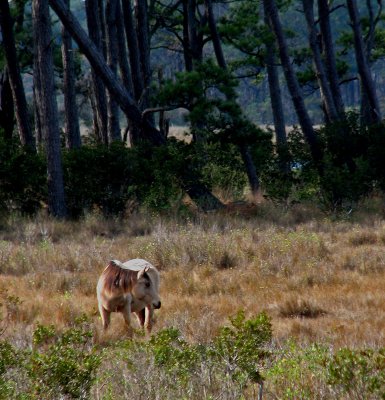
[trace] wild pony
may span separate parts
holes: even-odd
[[[97,286],[97,293],[98,305],[104,329],[107,329],[110,323],[110,317],[112,312],[119,312],[123,315],[126,325],[130,329],[131,325],[130,316],[132,311],[136,314],[139,321],[140,325],[146,329],[147,333],[151,332],[153,321],[154,309],[159,309],[161,305],[159,294],[160,275],[157,269],[147,261],[142,259],[133,259],[123,263],[117,260],[111,260],[99,278]]]

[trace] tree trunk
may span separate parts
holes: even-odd
[[[370,117],[373,124],[381,122],[381,113],[378,99],[369,64],[365,50],[364,40],[363,39],[359,14],[356,1],[354,0],[347,0],[347,5],[353,32],[355,53],[358,71],[361,83],[366,93],[370,109]]]
[[[211,37],[218,65],[223,69],[227,69],[226,62],[224,56],[220,38],[217,28],[215,18],[213,11],[212,0],[205,0],[206,11],[209,29],[210,29]]]
[[[107,102],[104,83],[99,78],[96,71],[92,68],[92,89],[95,100],[96,118],[97,124],[96,126],[97,130],[96,134],[100,142],[106,145],[108,144],[108,127]],[[100,16],[98,0],[86,0],[85,5],[87,17],[87,23],[89,35],[96,48],[101,52],[103,51]],[[105,58],[101,55],[102,59]]]
[[[37,70],[34,72],[39,75],[40,82],[37,93],[38,108],[41,124],[42,133],[46,142],[47,162],[48,184],[48,204],[50,213],[56,217],[62,218],[66,217],[67,213],[64,196],[64,188],[61,158],[60,133],[58,123],[58,115],[55,91],[54,78],[52,46],[52,39],[51,22],[49,12],[48,1],[44,0],[33,0],[32,5],[32,14],[34,30],[35,46],[34,56],[36,59],[36,64]]]
[[[8,0],[0,0],[0,24],[2,35],[2,42],[5,54],[12,93],[15,110],[17,124],[21,143],[29,149],[35,152],[35,141],[32,132],[29,120],[28,109],[24,89],[19,67],[16,51],[13,29],[13,24],[9,7]]]
[[[139,46],[134,25],[131,2],[130,0],[122,0],[122,6],[128,50],[129,50],[129,58],[132,76],[133,88],[133,96],[135,100],[139,103],[143,93],[144,89],[144,84],[143,77],[141,71],[140,59]]]
[[[278,9],[275,0],[263,0],[264,6],[277,42],[281,61],[289,92],[304,136],[309,146],[313,160],[318,167],[320,173],[322,173],[322,153],[318,139],[313,127],[313,125],[306,108],[304,102],[300,86],[291,62],[286,41],[279,16]]]
[[[337,121],[340,118],[336,108],[325,70],[318,41],[318,33],[316,29],[314,15],[314,0],[302,0],[303,8],[307,24],[309,39],[309,43],[313,56],[313,61],[317,79],[320,89],[322,101],[325,109],[327,120],[331,122]]]
[[[139,104],[140,104],[141,111],[150,107],[150,102],[151,86],[152,74],[150,62],[150,47],[149,24],[148,16],[147,1],[138,0],[134,0],[134,4],[136,24],[136,33],[138,40],[141,67],[144,85],[144,91]],[[148,119],[148,123],[154,125],[155,122],[153,113],[149,113],[144,116],[144,118]]]
[[[165,139],[155,127],[142,118],[141,112],[130,95],[116,78],[111,70],[106,64],[100,51],[96,48],[94,44],[88,37],[78,22],[70,11],[66,9],[61,0],[49,0],[51,6],[59,17],[63,24],[77,43],[79,47],[88,60],[98,76],[104,83],[108,89],[114,96],[119,105],[127,117],[142,128],[143,138],[151,142],[156,145],[165,144]]]
[[[3,128],[4,134],[4,139],[11,141],[15,124],[14,115],[14,105],[11,86],[8,71],[6,67],[0,76],[0,127]]]
[[[195,16],[197,4],[196,0],[187,0],[187,15],[188,27],[189,45],[193,63],[196,62],[201,64],[203,57],[203,48],[202,33],[198,32],[196,16]]]
[[[65,111],[65,123],[66,145],[69,149],[79,148],[81,145],[81,141],[79,123],[78,108],[76,102],[76,94],[75,83],[76,79],[72,43],[71,37],[63,25],[62,30],[62,48],[63,70],[63,87]],[[65,4],[69,7],[69,0],[65,0]]]
[[[185,66],[185,70],[189,72],[193,71],[193,63],[192,56],[190,48],[189,32],[188,15],[188,2],[187,0],[183,0],[183,43],[182,41],[183,46],[183,50]]]
[[[134,6],[136,23],[135,26],[138,43],[140,58],[141,71],[143,79],[145,91],[142,95],[142,99],[143,105],[142,109],[148,108],[148,99],[149,87],[151,80],[150,55],[150,46],[149,31],[147,9],[147,1],[138,0],[134,0]]]
[[[117,78],[118,50],[117,25],[117,10],[118,0],[107,0],[106,5],[106,21],[107,33],[106,37],[107,47],[107,63],[116,78]],[[109,143],[116,141],[121,141],[119,118],[119,111],[117,102],[116,102],[112,93],[108,90],[107,94],[108,124],[108,129]]]
[[[123,17],[121,5],[120,0],[117,0],[117,27],[117,34],[118,56],[120,73],[123,85],[132,96],[134,92],[130,67],[125,38],[126,38]],[[133,123],[127,118],[127,127],[126,127],[123,139],[124,143],[128,142],[127,141],[127,134],[129,130]]]
[[[344,116],[345,111],[340,88],[335,55],[334,42],[332,35],[330,20],[330,12],[328,0],[318,0],[318,9],[320,28],[322,39],[322,47],[323,49],[325,66],[328,79],[332,93],[336,110],[339,116]]]
[[[133,89],[133,96],[140,110],[143,111],[142,96],[144,96],[145,86],[143,75],[141,71],[141,59],[137,35],[134,22],[131,0],[122,0],[122,6],[126,36],[128,50],[129,52],[129,59],[131,70]],[[129,125],[130,125],[129,133],[131,147],[139,143],[143,140],[140,128],[138,124],[131,120]],[[151,124],[151,121],[147,122]]]
[[[383,4],[382,6],[382,1],[377,1],[379,8],[378,12],[375,18],[373,7],[372,0],[366,0],[367,9],[369,18],[368,19],[369,29],[366,35],[364,40],[365,44],[365,52],[369,67],[370,69],[371,63],[372,52],[374,45],[376,26],[381,19]],[[369,95],[361,79],[360,82],[360,87],[361,97],[360,102],[361,102],[360,106],[361,124],[364,126],[371,124],[371,108],[369,100]]]
[[[258,193],[260,186],[260,184],[255,164],[250,153],[249,147],[245,145],[240,145],[239,148],[242,158],[246,171],[252,195],[254,196]]]
[[[118,51],[118,55],[120,72],[123,84],[127,91],[132,95],[134,94],[132,78],[129,62],[129,59],[126,44],[126,38],[121,4],[119,0],[117,4],[117,29]]]
[[[34,106],[33,104],[34,114],[34,129],[36,140],[36,146],[39,153],[44,151],[45,144],[42,136],[42,132],[40,116],[38,101],[38,95],[41,91],[40,86],[40,77],[38,73],[37,61],[35,59],[34,62],[33,91],[33,98]]]
[[[266,60],[265,58],[268,81],[271,106],[274,124],[277,147],[277,151],[280,159],[280,170],[285,173],[289,171],[288,163],[285,161],[286,157],[287,138],[286,133],[286,128],[284,111],[283,107],[281,90],[278,73],[276,65],[276,47],[274,41],[265,45],[266,55]],[[266,25],[271,29],[270,23],[265,8],[264,10],[264,20]]]

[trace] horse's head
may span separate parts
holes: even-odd
[[[134,284],[132,290],[132,294],[137,300],[141,301],[147,305],[150,305],[156,309],[158,309],[161,307],[161,303],[159,295],[159,273],[155,267],[151,266],[146,266],[137,273],[137,280]]]

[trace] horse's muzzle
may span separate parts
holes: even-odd
[[[161,301],[157,302],[159,303],[153,304],[153,307],[156,309],[160,309],[161,307]]]

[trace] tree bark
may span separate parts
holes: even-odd
[[[381,122],[381,112],[377,95],[370,68],[369,61],[366,52],[363,38],[359,13],[356,1],[354,0],[347,0],[347,5],[354,37],[354,44],[356,61],[360,80],[367,97],[370,108],[370,113],[371,123],[375,124]]]
[[[124,86],[129,93],[133,96],[134,91],[133,87],[132,76],[129,63],[129,59],[126,44],[126,39],[125,30],[122,11],[121,4],[120,0],[118,0],[117,5],[117,31],[118,59],[121,78]],[[128,132],[131,132],[132,122],[127,118],[127,126],[124,131],[123,140],[125,144],[127,141],[127,136]]]
[[[147,9],[147,1],[134,0],[134,5],[136,24],[135,23],[136,34],[139,49],[141,70],[145,89],[147,94],[151,80],[150,53],[150,44],[149,31]],[[146,103],[142,108],[148,108],[148,102],[147,97],[149,96],[145,94],[144,97],[146,99],[141,100]]]
[[[205,0],[206,11],[209,29],[211,34],[211,38],[218,65],[223,69],[227,69],[226,63],[223,52],[220,36],[218,32],[215,18],[213,10],[212,1],[210,0]]]
[[[276,63],[276,47],[274,42],[266,44],[265,48],[266,52],[266,58],[265,58],[269,89],[271,108],[273,117],[277,147],[277,151],[280,159],[280,168],[282,172],[289,172],[289,167],[287,162],[283,161],[286,157],[287,137],[284,110],[282,100],[282,95]],[[270,23],[267,14],[266,9],[264,9],[264,20],[266,25],[271,29]]]
[[[127,41],[127,45],[129,52],[129,58],[132,76],[133,86],[133,91],[134,99],[139,103],[144,90],[144,84],[143,77],[141,71],[140,59],[139,46],[134,25],[131,2],[130,0],[122,0],[122,8],[125,26],[126,37]]]
[[[286,41],[279,16],[278,9],[275,0],[263,0],[264,6],[272,28],[276,38],[280,57],[289,92],[291,96],[302,131],[310,149],[313,160],[318,167],[320,173],[322,173],[322,153],[318,138],[313,128],[313,125],[305,106],[300,86],[292,65],[290,58]]]
[[[326,114],[327,120],[331,122],[337,121],[339,117],[327,76],[321,54],[320,48],[318,42],[318,33],[316,29],[314,15],[314,0],[302,0],[303,8],[307,24],[309,43],[313,56],[313,62],[318,83],[320,88],[321,96]]]
[[[74,60],[71,36],[63,26],[62,29],[62,49],[63,71],[63,89],[64,95],[65,119],[66,147],[70,149],[79,148],[81,145],[78,110],[76,102],[76,96],[75,81],[76,81]],[[64,0],[68,8],[70,4],[69,0]]]
[[[339,116],[343,116],[345,112],[344,104],[342,98],[339,82],[334,45],[330,21],[330,12],[328,0],[318,0],[318,9],[320,28],[322,39],[322,47],[323,49],[325,66],[328,79],[332,93],[336,109]]]
[[[0,76],[0,127],[2,127],[4,132],[4,139],[11,141],[15,124],[14,111],[14,105],[11,86],[7,66],[4,70]]]
[[[2,35],[2,40],[7,64],[15,111],[20,140],[23,146],[26,146],[30,151],[35,151],[35,142],[29,120],[28,109],[22,80],[19,67],[13,31],[13,24],[9,7],[8,0],[0,0],[0,23]]]
[[[128,91],[132,96],[134,92],[133,87],[132,76],[129,63],[129,59],[126,44],[126,39],[125,30],[123,17],[121,4],[119,0],[117,4],[117,25],[118,55],[120,72],[123,84],[127,91]]]
[[[150,40],[149,29],[148,10],[147,1],[138,0],[134,0],[134,4],[136,25],[136,33],[138,40],[141,68],[144,85],[144,91],[140,100],[140,109],[143,110],[150,107],[151,86],[152,74],[150,62]],[[144,117],[151,124],[155,124],[154,115],[151,113]]]
[[[365,54],[368,61],[369,69],[371,65],[372,52],[374,45],[376,27],[381,18],[383,5],[381,0],[377,1],[378,5],[378,12],[375,18],[373,7],[372,0],[366,0],[367,9],[369,18],[368,19],[369,29],[364,39],[365,49]],[[361,119],[361,123],[363,126],[371,124],[371,108],[369,100],[369,95],[363,82],[360,80],[361,101],[360,109]]]
[[[145,85],[143,75],[141,69],[141,59],[138,40],[134,22],[131,0],[122,0],[122,7],[127,44],[129,55],[129,60],[131,69],[133,88],[133,96],[139,109],[142,111],[144,110],[141,100],[144,95],[145,89]],[[141,130],[137,123],[131,120],[129,132],[130,138],[130,144],[133,146],[141,142],[142,140]],[[147,122],[151,124],[151,120]]]
[[[93,121],[96,121],[96,134],[100,142],[106,145],[108,144],[108,124],[107,105],[107,101],[104,83],[99,78],[94,68],[92,70],[92,89],[95,100],[94,107],[95,105],[96,115]],[[85,5],[87,17],[87,23],[89,35],[96,48],[103,54],[102,36],[101,31],[102,33],[98,0],[86,0]],[[101,59],[106,59],[102,56],[101,54]]]
[[[107,0],[106,5],[106,24],[107,64],[117,79],[118,49],[117,26],[117,10],[118,0]],[[108,90],[107,95],[108,125],[108,130],[109,144],[115,141],[121,141],[119,118],[119,111],[117,102],[116,102],[112,93]]]
[[[50,213],[56,217],[61,218],[66,217],[67,213],[64,195],[63,173],[62,169],[61,156],[60,135],[58,123],[58,115],[55,91],[53,64],[51,22],[49,12],[48,1],[44,0],[33,0],[32,5],[32,14],[34,30],[36,67],[35,73],[39,75],[40,83],[37,88],[37,92],[38,110],[41,123],[42,134],[46,142],[48,185],[48,204]]]
[[[193,63],[192,56],[190,48],[189,32],[188,13],[188,2],[187,0],[183,0],[182,4],[183,6],[183,41],[182,46],[183,44],[183,50],[185,66],[186,71],[191,72],[193,69]]]
[[[103,56],[86,34],[71,12],[65,8],[62,0],[49,0],[51,6],[73,38],[77,43],[79,47],[88,60],[98,76],[104,83],[108,89],[114,96],[119,105],[128,118],[142,128],[143,135],[143,139],[147,140],[156,145],[165,144],[165,139],[153,125],[149,124],[147,120],[142,118],[141,112],[130,95],[116,78],[111,70],[106,64]]]
[[[189,46],[193,62],[201,63],[203,58],[203,37],[201,32],[198,32],[196,17],[195,15],[196,11],[197,4],[196,0],[187,0],[187,5],[186,9],[187,13],[188,33],[189,41]]]
[[[36,146],[39,153],[44,151],[45,144],[43,139],[42,132],[40,116],[38,100],[38,95],[41,91],[40,86],[40,77],[38,72],[37,61],[38,60],[34,59],[34,67],[33,86],[34,118],[34,129],[36,140]]]

